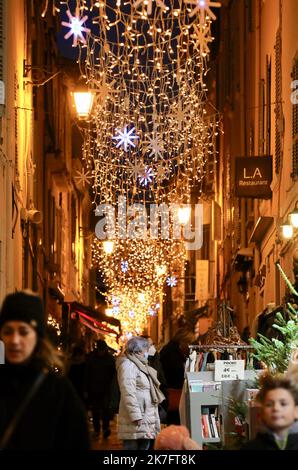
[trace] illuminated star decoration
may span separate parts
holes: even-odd
[[[86,21],[88,18],[87,14],[81,18],[79,16],[79,12],[77,8],[75,15],[76,16],[72,16],[72,15],[68,9],[66,13],[69,19],[68,23],[64,21],[60,24],[69,28],[69,33],[65,34],[64,38],[67,39],[73,35],[73,47],[76,47],[78,43],[78,39],[82,41],[84,45],[85,43],[86,45],[86,40],[82,33],[83,32],[89,33],[92,31],[88,28],[84,28],[86,27],[82,26]]]
[[[217,7],[217,8],[221,7],[221,3],[217,2],[214,2],[210,0],[184,0],[184,3],[192,5],[195,5],[195,7],[191,12],[189,16],[193,17],[197,12],[200,13],[200,21],[202,25],[205,21],[205,16],[209,15],[215,21],[216,17],[209,7]]]
[[[181,130],[182,126],[182,124],[186,121],[186,117],[187,113],[190,113],[190,106],[189,104],[183,108],[183,104],[182,103],[179,99],[177,107],[176,104],[174,109],[173,107],[173,112],[169,115],[173,118],[177,120],[178,124],[178,129]]]
[[[148,311],[149,315],[152,316],[156,316],[157,314],[157,312],[152,308],[151,307]]]
[[[142,186],[146,186],[153,181],[154,176],[151,168],[146,166],[142,174],[140,175],[139,176],[140,182]]]
[[[142,161],[137,161],[136,158],[134,162],[129,162],[129,172],[131,176],[136,181],[141,173],[142,175],[145,169],[145,166]]]
[[[128,270],[128,261],[124,260],[125,261],[121,261],[121,269],[123,273],[126,273]]]
[[[118,315],[120,311],[120,307],[118,306],[114,306],[112,309],[113,316],[114,315]]]
[[[119,306],[120,302],[120,299],[114,296],[112,298],[112,305],[115,306]]]
[[[195,47],[200,50],[201,55],[204,57],[210,52],[210,50],[207,43],[212,41],[212,38],[210,37],[209,30],[202,25],[200,24],[199,28],[195,25],[193,25],[195,33],[195,34],[191,35],[191,38],[195,39]]]
[[[154,154],[156,158],[157,157],[160,156],[158,157],[162,158],[162,152],[164,148],[164,141],[158,139],[157,135],[156,135],[151,138],[149,136],[149,144],[146,150],[150,150],[151,151],[149,155],[149,157],[152,157]]]
[[[166,284],[170,287],[175,287],[177,284],[177,278],[174,276],[169,276],[166,280]]]
[[[86,186],[84,185],[88,185],[91,183],[92,179],[92,177],[89,171],[85,172],[85,170],[83,167],[81,171],[82,172],[78,171],[76,172],[76,176],[74,176],[74,178],[79,185],[82,184],[84,188]]]
[[[133,139],[138,139],[139,137],[133,134],[135,127],[134,127],[127,132],[127,126],[125,126],[123,130],[124,131],[118,130],[117,131],[119,135],[117,136],[112,137],[113,140],[118,140],[119,142],[115,145],[118,149],[122,144],[126,152],[128,150],[128,146],[132,146],[135,147],[135,144],[133,143]]]
[[[157,6],[161,8],[161,9],[166,11],[170,8],[166,7],[166,6],[162,0],[139,0],[138,0],[133,3],[133,7],[137,9],[142,3],[145,6],[147,6],[147,14],[150,15],[151,15],[152,11],[152,5],[154,1],[155,1]]]

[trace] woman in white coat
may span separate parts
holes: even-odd
[[[118,424],[118,437],[123,440],[123,446],[125,450],[147,450],[150,444],[150,440],[155,439],[160,430],[160,422],[158,410],[158,406],[165,398],[160,389],[156,371],[147,363],[149,345],[148,340],[142,337],[132,337],[127,343],[124,355],[119,358],[117,362],[117,369],[118,381],[121,395],[120,400]]]

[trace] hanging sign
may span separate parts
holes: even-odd
[[[244,379],[244,360],[215,360],[215,381],[240,380]]]
[[[236,157],[235,178],[235,195],[238,197],[267,199],[272,197],[272,192],[270,186],[272,179],[272,158],[269,156],[263,157]]]

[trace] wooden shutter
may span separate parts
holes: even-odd
[[[277,175],[280,171],[280,167],[282,152],[282,144],[283,124],[282,101],[282,78],[281,55],[282,51],[281,32],[279,28],[276,35],[275,52],[275,171]]]
[[[295,179],[298,177],[298,104],[293,103],[292,110],[292,136],[293,140],[292,147],[292,178]],[[293,63],[292,76],[292,81],[298,80],[298,53],[297,53]]]
[[[3,80],[4,74],[4,9],[3,0],[0,0],[0,80]]]
[[[264,141],[265,143],[264,134],[265,110],[265,82],[262,78],[259,83],[259,114],[258,118],[259,122],[259,126],[258,147],[258,155],[264,155]],[[250,154],[253,155],[253,153]]]

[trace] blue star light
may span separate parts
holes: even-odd
[[[170,287],[175,287],[177,284],[177,278],[174,276],[169,276],[166,280],[167,285]]]
[[[148,311],[149,315],[152,316],[156,316],[157,314],[157,312],[152,308],[151,307]]]
[[[123,145],[125,151],[128,151],[129,147],[130,146],[135,147],[135,145],[133,141],[133,139],[138,139],[139,137],[133,134],[135,127],[134,127],[128,131],[127,130],[127,126],[125,126],[123,130],[124,131],[118,130],[117,129],[118,135],[111,138],[114,140],[118,140],[119,141],[116,145],[117,149],[118,148],[122,145]]]
[[[147,184],[152,183],[154,176],[151,168],[146,166],[142,174],[140,175],[139,176],[140,182],[142,186],[147,186]]]
[[[120,303],[120,299],[114,296],[112,298],[112,305],[114,306],[118,306]]]
[[[82,33],[83,32],[90,33],[91,31],[90,29],[83,26],[83,22],[84,24],[88,18],[88,16],[83,16],[85,17],[80,18],[78,9],[76,11],[75,16],[72,16],[72,15],[68,9],[66,13],[70,21],[68,23],[64,21],[61,24],[64,26],[69,28],[69,33],[65,34],[64,38],[67,39],[72,35],[73,35],[73,47],[76,47],[78,43],[78,40],[81,40],[83,44],[86,44],[86,40]]]
[[[116,306],[112,308],[112,312],[114,315],[118,315],[120,311],[120,307],[118,306]]]
[[[121,261],[121,269],[123,273],[126,273],[128,270],[128,261],[124,260],[125,261]]]

